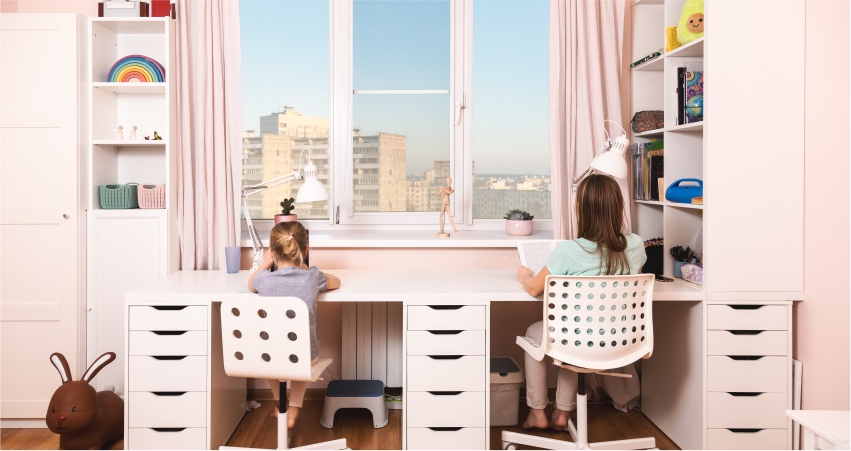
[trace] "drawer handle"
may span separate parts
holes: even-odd
[[[428,393],[429,393],[436,396],[453,396],[458,395],[462,393],[461,391],[428,391]]]
[[[430,330],[426,331],[428,332],[435,335],[454,335],[459,334],[463,331],[461,330]]]
[[[734,335],[758,335],[762,333],[764,331],[760,330],[728,330],[728,332]]]
[[[729,394],[735,397],[753,397],[758,396],[762,394],[762,392],[726,392]]]
[[[188,331],[150,331],[157,335],[182,335],[186,333]]]
[[[726,429],[734,433],[757,433],[763,430],[764,429],[744,428],[728,428]]]
[[[464,356],[460,355],[429,355],[428,357],[432,359],[439,360],[455,360],[459,359]]]
[[[438,432],[445,432],[458,431],[464,428],[460,427],[428,427],[430,430]]]
[[[165,310],[169,311],[174,310],[182,310],[188,307],[189,306],[151,306],[155,309],[160,310]]]
[[[150,356],[155,359],[160,360],[181,360],[187,357],[188,356]]]
[[[729,355],[726,357],[728,357],[734,360],[743,361],[753,361],[758,360],[764,357],[765,356],[755,356],[747,355],[737,356],[739,355],[733,356]]]
[[[465,306],[461,305],[429,305],[430,308],[436,310],[457,310]]]
[[[154,395],[159,396],[181,396],[188,392],[175,392],[161,391],[159,392],[152,392]]]
[[[150,428],[155,431],[160,432],[180,432],[186,429],[187,428]]]
[[[739,304],[738,304],[736,305],[728,305],[728,308],[729,307],[736,310],[756,310],[762,308],[764,305]]]

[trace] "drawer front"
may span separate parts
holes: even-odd
[[[787,438],[787,429],[765,429],[755,432],[736,432],[725,429],[708,429],[708,449],[764,450],[791,449],[791,444]]]
[[[445,331],[410,331],[407,335],[407,355],[486,355],[485,331],[454,331],[450,334],[440,333]]]
[[[207,409],[206,404],[206,392],[128,392],[129,427],[158,428],[206,428]]]
[[[443,394],[424,392],[415,392],[407,391],[407,426],[412,427],[476,427],[483,428],[487,426],[485,413],[486,403],[485,392],[450,392]]]
[[[427,356],[408,356],[407,361],[407,391],[487,391],[487,369],[485,356],[465,356],[455,359],[437,359]]]
[[[708,392],[708,428],[785,428],[787,424],[787,418],[785,412],[788,407],[787,402],[787,393],[762,393],[755,396],[737,396],[724,392]]]
[[[183,306],[179,309],[171,309],[167,310],[159,309],[153,306],[131,306],[129,309],[129,330],[154,330],[158,331],[191,330],[207,330],[207,320],[208,308],[205,306]],[[173,306],[176,308],[181,306]]]
[[[408,306],[408,330],[485,330],[486,323],[485,306],[473,305],[469,305],[456,308],[447,308],[453,306]]]
[[[708,329],[713,330],[787,330],[788,326],[787,315],[787,307],[782,305],[764,305],[756,309],[748,309],[734,308],[729,305],[708,305]],[[740,306],[735,307],[752,307],[750,306]]]
[[[207,355],[207,331],[129,331],[129,355],[142,355],[146,356],[161,355]]]
[[[787,376],[790,370],[787,357],[768,356],[755,360],[735,360],[726,356],[708,356],[708,391],[725,392],[787,392]]]
[[[206,366],[207,356],[188,356],[178,360],[161,360],[148,356],[129,356],[129,384],[128,391],[146,391],[150,392],[159,391],[175,392],[186,391],[206,391]]]
[[[129,439],[127,445],[127,449],[154,450],[201,450],[207,448],[206,439],[206,428],[187,428],[179,430],[156,430],[149,428],[133,428],[132,426],[129,430]]]
[[[412,450],[452,450],[456,449],[479,450],[485,449],[486,441],[487,428],[463,428],[459,429],[451,428],[449,430],[443,429],[436,430],[428,428],[407,428],[407,449]]]
[[[762,331],[757,334],[735,334],[730,331],[710,330],[708,334],[708,355],[768,355],[783,356],[788,355],[788,331]]]

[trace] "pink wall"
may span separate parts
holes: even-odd
[[[97,1],[91,0],[3,0],[2,12],[37,13],[79,13],[88,16],[97,16]]]
[[[806,6],[805,137],[805,246],[804,278],[805,300],[795,305],[795,335],[793,355],[803,363],[802,408],[818,410],[849,410],[849,341],[849,197],[849,50],[849,29],[846,25],[849,20],[849,3],[845,1],[821,0],[807,0]]]

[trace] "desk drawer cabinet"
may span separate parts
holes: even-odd
[[[195,450],[206,449],[206,428],[138,428],[130,427],[128,440],[131,446],[127,449],[139,449],[162,450],[178,449]]]
[[[707,445],[709,449],[789,449],[791,445],[791,426],[784,410],[791,408],[790,386],[792,365],[790,348],[791,320],[791,302],[766,304],[712,304],[707,306],[706,379],[707,393],[706,417],[707,421]]]
[[[406,449],[485,449],[487,445],[487,403],[488,375],[486,333],[488,318],[486,305],[455,305],[447,306],[411,305],[407,307],[406,363],[405,408]]]

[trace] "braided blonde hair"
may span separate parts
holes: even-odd
[[[276,260],[281,260],[291,262],[300,268],[303,262],[308,243],[307,232],[303,225],[297,221],[279,223],[271,230],[270,237],[270,244],[269,249]]]

